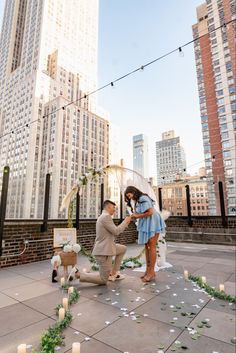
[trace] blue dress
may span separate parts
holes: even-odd
[[[165,223],[161,216],[154,207],[154,203],[148,196],[144,195],[142,195],[136,205],[135,209],[136,213],[145,213],[148,209],[153,208],[153,215],[149,217],[145,218],[139,218],[138,220],[138,224],[137,228],[138,232],[138,244],[144,244],[148,242],[148,240],[156,234],[165,231]]]

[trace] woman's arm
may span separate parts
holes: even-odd
[[[131,218],[135,218],[136,219],[141,218],[145,218],[149,217],[153,215],[153,208],[151,208],[147,209],[144,213],[133,213],[131,216]]]

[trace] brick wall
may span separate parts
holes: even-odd
[[[0,259],[0,267],[10,266],[49,259],[51,258],[53,251],[53,228],[67,228],[67,221],[49,221],[48,226],[48,231],[43,233],[41,229],[42,222],[37,220],[31,220],[27,221],[21,220],[16,220],[14,221],[6,221],[4,228],[4,238],[5,245],[2,256]],[[91,250],[93,246],[95,238],[95,234],[96,220],[81,220],[80,224],[80,228],[77,232],[77,241],[88,250]],[[134,243],[137,237],[136,227],[132,223],[127,230],[118,236],[117,241],[123,244]],[[28,240],[29,244],[26,251],[21,256],[12,256],[12,255],[21,253],[24,248],[24,240]],[[114,222],[118,224],[118,220]]]
[[[193,223],[192,227],[188,227],[188,221],[187,217],[170,217],[167,221],[167,241],[185,242],[204,243],[213,244],[236,245],[236,216],[228,216],[228,225],[225,229],[222,225],[222,221],[221,217],[217,216],[199,216],[197,217],[192,217],[192,221]]]
[[[53,251],[53,228],[64,228],[68,225],[66,221],[49,221],[48,226],[48,232],[42,233],[41,230],[42,221],[36,220],[13,220],[15,221],[6,220],[4,228],[4,238],[5,246],[3,250],[3,255],[0,259],[0,267],[10,266],[43,260],[51,258]],[[208,243],[230,245],[235,245],[236,233],[236,217],[228,217],[228,228],[222,228],[222,221],[220,217],[201,216],[203,217],[192,217],[193,224],[192,228],[188,226],[187,217],[170,217],[167,221],[167,241],[179,241],[201,243]],[[77,232],[77,236],[78,242],[84,246],[87,250],[91,250],[93,246],[95,237],[95,230],[96,220],[80,220],[80,228]],[[118,242],[125,244],[136,242],[137,236],[136,227],[132,223],[127,230],[117,238]],[[18,254],[24,250],[24,240],[29,240],[29,246],[23,255],[19,256],[12,256],[10,255]]]

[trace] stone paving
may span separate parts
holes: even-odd
[[[80,291],[81,296],[77,304],[71,307],[74,318],[69,328],[65,332],[65,345],[57,349],[58,353],[71,352],[72,342],[81,341],[81,353],[151,353],[174,352],[181,353],[185,352],[196,353],[235,353],[235,345],[230,342],[235,336],[235,305],[219,300],[213,300],[207,295],[198,290],[191,282],[185,282],[182,275],[184,268],[193,274],[206,276],[209,284],[217,287],[220,283],[224,283],[226,292],[235,296],[235,248],[225,246],[169,243],[167,260],[172,264],[172,268],[158,272],[156,281],[144,286],[139,277],[141,273],[125,269],[126,279],[112,283],[107,286],[98,286],[73,282]],[[38,347],[41,335],[56,319],[54,308],[65,296],[57,284],[51,284],[50,279],[51,269],[48,261],[34,263],[0,270],[0,353],[16,353],[16,348],[21,342],[28,345],[27,353]],[[130,245],[127,256],[139,254],[140,249],[137,245]],[[88,260],[79,255],[78,262],[81,268],[89,268]],[[197,326],[206,320],[208,324],[201,328]],[[199,331],[197,335],[194,330]]]

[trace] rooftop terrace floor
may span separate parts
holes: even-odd
[[[139,277],[141,273],[128,269],[124,270],[126,277],[123,281],[109,282],[108,286],[100,286],[85,284],[74,281],[73,285],[80,291],[80,298],[77,304],[72,305],[71,309],[74,318],[69,328],[64,331],[65,337],[65,345],[57,348],[58,353],[71,352],[72,342],[81,341],[81,353],[160,353],[164,352],[217,353],[235,353],[235,345],[231,341],[235,336],[235,304],[212,298],[200,290],[192,283],[183,279],[183,270],[187,270],[192,274],[200,276],[206,276],[208,285],[218,287],[221,282],[225,285],[225,292],[235,296],[235,248],[230,246],[204,245],[177,243],[169,243],[167,261],[171,263],[173,267],[158,272],[156,280],[147,285],[143,284]],[[29,346],[26,353],[30,353],[33,348],[38,348],[41,334],[56,320],[54,307],[63,300],[65,295],[58,284],[51,284],[51,266],[47,261],[0,269],[0,353],[16,353],[18,344],[25,343]],[[127,255],[137,255],[142,249],[136,245],[129,245]],[[86,257],[78,256],[78,263],[81,268],[91,268]],[[209,327],[198,328],[202,321],[206,321]],[[198,329],[198,334],[193,332]],[[190,317],[187,313],[193,313]]]

